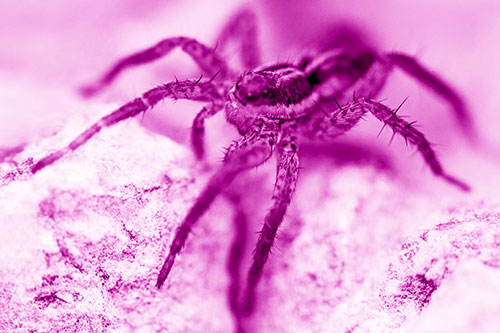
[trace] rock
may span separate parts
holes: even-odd
[[[54,136],[27,147],[0,165],[1,238],[0,281],[0,326],[3,331],[60,332],[151,332],[227,332],[235,329],[227,301],[229,281],[226,263],[235,228],[232,223],[233,207],[225,195],[218,198],[194,230],[162,290],[155,289],[156,277],[177,227],[198,194],[217,166],[217,162],[209,161],[210,168],[195,161],[189,150],[165,137],[151,133],[132,120],[104,130],[80,148],[35,175],[29,175],[29,165],[68,142],[93,122],[87,118],[72,121]],[[367,158],[365,153],[336,159],[314,147],[304,147],[298,187],[257,290],[257,305],[255,314],[242,323],[248,331],[277,332],[329,331],[338,332],[383,332],[460,331],[493,331],[498,326],[496,298],[480,299],[473,295],[490,295],[499,290],[500,237],[498,205],[485,203],[444,184],[436,187],[410,186],[396,174],[396,169],[377,154]],[[251,251],[268,205],[274,179],[274,163],[267,163],[258,169],[241,175],[228,190],[240,195],[250,222],[248,228],[249,241],[242,267],[242,277],[248,268]],[[100,115],[115,106],[97,105],[95,113]],[[426,183],[436,184],[441,180],[425,175]],[[327,149],[343,151],[340,144]],[[350,152],[360,148],[349,146]]]

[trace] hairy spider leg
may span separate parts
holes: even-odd
[[[438,160],[436,155],[431,146],[423,134],[412,126],[413,123],[409,123],[404,120],[388,107],[381,103],[372,100],[368,98],[359,98],[352,103],[349,107],[355,109],[360,108],[371,113],[386,125],[393,129],[394,132],[403,136],[407,142],[417,147],[418,150],[435,175],[440,177],[464,191],[470,191],[470,187],[460,180],[446,173]]]
[[[317,139],[329,142],[333,139],[346,132],[356,125],[365,113],[365,111],[358,107],[340,107],[336,105],[329,105],[327,110],[333,110],[326,113],[320,112],[316,112],[298,120],[299,124],[298,129],[300,134],[311,139]]]
[[[205,145],[204,141],[205,135],[205,120],[213,116],[217,113],[222,110],[224,105],[221,103],[211,103],[213,104],[206,105],[196,116],[193,121],[191,133],[191,144],[194,152],[197,159],[202,160],[205,154]]]
[[[185,99],[201,101],[212,101],[221,98],[215,86],[209,81],[186,80],[173,82],[151,89],[138,98],[124,105],[115,111],[103,117],[82,133],[65,147],[41,159],[30,168],[33,174],[39,171],[43,168],[55,162],[68,153],[78,148],[99,132],[102,128],[111,126],[119,122],[137,115],[151,108],[160,101],[166,98],[177,99]]]
[[[343,85],[342,81],[338,81],[335,75],[323,82],[321,87],[318,91],[319,97],[323,108],[329,108],[326,104],[331,103],[332,96],[343,103],[347,102],[349,95],[366,96],[371,98],[377,97],[386,82],[395,65],[413,77],[419,82],[449,102],[454,110],[455,116],[469,138],[474,140],[477,136],[472,119],[462,99],[456,91],[447,83],[436,75],[432,73],[413,58],[407,55],[400,53],[390,53],[385,55],[376,57],[374,61],[367,70],[352,86],[345,89],[339,88]],[[314,72],[321,62],[320,58],[313,64],[308,65],[307,69],[310,73]],[[327,53],[324,57],[323,61],[331,61]]]
[[[261,59],[258,38],[256,19],[255,13],[248,8],[244,8],[235,14],[230,20],[222,29],[217,40],[217,48],[224,52],[231,40],[239,41],[240,45],[240,58],[244,69],[252,69],[261,64]]]
[[[358,79],[353,85],[353,86],[348,89],[344,95],[348,99],[355,99],[355,96],[362,96],[377,97],[383,89],[392,70],[392,64],[388,61],[384,59],[378,58],[368,69],[363,76]]]
[[[355,63],[360,63],[356,66],[349,64],[342,64],[346,62],[344,53],[340,50],[332,50],[307,65],[305,69],[307,80],[318,80],[321,82],[316,82],[317,86],[311,97],[322,105],[326,109],[333,107],[332,102],[344,104],[354,95],[361,96],[369,96],[374,97],[378,95],[386,83],[388,77],[392,70],[392,63],[383,58],[379,57],[374,54],[369,54],[365,55],[356,61],[352,60]],[[353,66],[353,68],[344,68],[344,72],[348,70],[358,73],[353,76],[346,76],[341,73],[337,73],[342,66]],[[323,76],[323,79],[316,78],[317,75]],[[358,72],[361,70],[358,66],[364,69],[363,73]]]
[[[251,267],[248,274],[247,288],[245,294],[244,303],[241,310],[243,315],[249,316],[253,311],[255,304],[255,289],[261,277],[264,264],[267,260],[278,229],[283,219],[294,192],[298,175],[299,165],[299,161],[297,151],[297,146],[293,135],[289,134],[284,136],[278,144],[278,161],[276,179],[272,198],[273,204],[264,221],[255,250]]]
[[[247,241],[247,230],[248,218],[241,202],[240,195],[231,193],[232,194],[227,194],[234,208],[234,212],[233,221],[235,229],[226,266],[227,271],[230,277],[230,283],[227,296],[228,298],[229,307],[233,315],[237,328],[237,332],[243,332],[239,308],[240,278],[241,260]]]
[[[112,82],[121,72],[127,68],[155,61],[171,52],[174,48],[179,47],[190,56],[198,65],[207,76],[212,77],[217,75],[217,79],[223,80],[229,75],[234,75],[225,60],[210,48],[194,39],[186,37],[175,37],[162,40],[155,45],[126,57],[120,60],[115,64],[96,82],[85,86],[81,89],[81,93],[86,97],[92,96],[100,91]]]
[[[174,263],[176,255],[181,251],[192,228],[199,219],[205,212],[213,201],[222,190],[227,187],[238,174],[243,171],[260,165],[269,159],[273,152],[276,140],[277,126],[275,122],[258,121],[254,125],[254,129],[238,141],[233,143],[226,152],[223,164],[208,182],[201,194],[200,194],[177,230],[170,248],[169,253],[159,273],[156,286],[160,289],[168,276]]]
[[[356,95],[376,97],[380,92],[384,86],[391,71],[392,65],[387,61],[381,59],[372,64],[363,75],[352,86],[345,90],[341,90],[329,89],[320,93],[319,97],[315,97],[320,101],[314,104],[315,112],[308,110],[306,117],[302,117],[298,121],[300,125],[298,128],[300,133],[305,136],[314,139],[319,139],[329,141],[344,133],[353,127],[362,118],[364,111],[357,108],[350,108],[342,107],[341,104],[347,104],[351,102]],[[336,86],[335,78],[331,78],[332,84]],[[290,107],[292,110],[299,105]],[[330,84],[327,80],[326,84]]]
[[[452,107],[458,122],[468,137],[473,140],[477,138],[477,134],[475,130],[473,121],[469,111],[460,95],[446,82],[435,74],[428,70],[413,57],[402,53],[393,52],[386,55],[387,58],[394,64],[410,75],[423,85],[428,88],[436,94],[446,100]]]

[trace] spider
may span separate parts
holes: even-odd
[[[32,165],[31,172],[35,174],[87,142],[102,129],[147,111],[164,99],[186,99],[206,103],[193,120],[191,135],[192,148],[198,160],[204,157],[204,121],[223,110],[228,123],[233,124],[242,137],[228,146],[222,163],[211,177],[176,231],[175,236],[157,278],[156,287],[161,288],[170,273],[175,261],[192,229],[214,200],[240,173],[265,163],[276,151],[277,169],[271,207],[265,218],[253,255],[253,261],[249,270],[243,305],[234,311],[248,316],[254,309],[254,294],[277,232],[292,199],[299,171],[299,149],[301,140],[316,140],[331,141],[352,128],[365,114],[370,113],[416,148],[435,175],[465,191],[469,190],[468,185],[445,172],[425,136],[397,113],[400,107],[394,109],[374,99],[378,96],[392,70],[397,67],[450,103],[459,122],[465,132],[472,133],[472,122],[460,96],[449,85],[418,62],[414,57],[398,52],[380,53],[368,46],[356,33],[346,30],[328,41],[308,51],[297,62],[281,62],[269,65],[260,65],[255,14],[247,8],[234,15],[223,28],[218,39],[217,48],[211,48],[193,38],[183,37],[167,38],[150,47],[119,60],[96,82],[83,88],[82,93],[86,96],[94,95],[110,84],[125,69],[157,60],[179,47],[195,61],[205,76],[197,79],[177,80],[155,87],[102,118],[78,136],[65,147],[54,152]],[[234,70],[221,55],[230,43],[239,43],[243,71]]]

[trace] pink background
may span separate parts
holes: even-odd
[[[474,147],[458,131],[447,105],[400,72],[394,74],[381,95],[387,105],[396,106],[409,95],[402,112],[422,124],[422,130],[436,147],[446,169],[470,183],[475,191],[465,195],[432,176],[419,157],[399,139],[387,147],[391,132],[387,130],[375,140],[381,125],[373,119],[360,124],[338,142],[366,145],[392,161],[396,181],[362,166],[357,169],[339,168],[339,177],[328,160],[315,161],[314,154],[304,155],[302,173],[291,214],[311,213],[304,220],[319,229],[328,227],[315,222],[317,216],[338,214],[339,231],[350,223],[350,198],[358,194],[379,208],[368,208],[361,214],[362,220],[371,221],[370,211],[379,214],[375,230],[365,225],[349,225],[346,230],[361,230],[351,238],[365,244],[373,241],[373,248],[343,248],[348,259],[363,261],[363,254],[398,237],[414,237],[456,214],[472,220],[476,209],[494,214],[498,205],[500,182],[497,171],[500,160],[500,111],[500,6],[497,1],[256,1],[254,6],[259,18],[262,49],[266,61],[293,59],[305,44],[332,22],[352,23],[365,32],[380,51],[402,51],[413,55],[452,84],[466,99],[481,135],[481,141]],[[132,70],[123,75],[107,90],[93,100],[84,100],[75,93],[80,85],[96,78],[116,59],[170,36],[187,35],[211,45],[228,16],[241,5],[236,1],[54,1],[16,1],[0,1],[0,87],[3,103],[0,113],[0,150],[27,144],[35,144],[61,130],[73,119],[92,117],[103,108],[121,104],[157,84],[179,78],[199,76],[194,64],[179,51],[152,65]],[[485,299],[498,292],[498,272],[489,271],[479,276],[473,274],[478,268],[470,263],[461,267],[458,280],[453,280],[448,290],[471,291],[457,301],[448,295],[437,297],[445,306],[459,304],[457,311],[468,323],[481,320],[492,321],[483,331],[494,331],[498,324],[491,317],[498,314],[498,302],[489,307]],[[307,305],[301,304],[292,311],[281,313],[276,304],[284,304],[291,289],[286,283],[293,280],[300,287],[301,280],[279,273],[281,260],[289,265],[321,267],[321,252],[307,253],[308,243],[304,241],[305,252],[298,262],[289,261],[285,241],[270,268],[270,295],[257,315],[268,329],[277,325],[281,314],[303,314],[299,319],[307,323]],[[166,102],[145,115],[142,125],[186,145],[192,119],[200,104],[180,101],[174,104]],[[209,163],[216,165],[222,150],[237,134],[219,117],[208,123]],[[434,329],[445,316],[443,308],[432,304],[411,324],[415,332],[423,328]],[[251,173],[249,179],[266,183],[262,196],[270,195],[268,188],[273,181],[273,167],[262,167],[263,179]],[[211,225],[206,221],[200,234],[218,235],[219,230],[230,226]],[[327,177],[332,177],[335,190],[327,196],[320,198],[318,189],[326,190]],[[224,274],[222,258],[212,274]],[[399,228],[400,217],[416,220]],[[371,186],[388,201],[371,196]],[[296,303],[308,293],[295,290]],[[343,241],[334,228],[332,237],[340,245]],[[224,207],[213,216],[224,216],[229,208]],[[16,202],[20,202],[26,193],[19,190]],[[283,232],[285,240],[293,231],[291,227]],[[243,178],[235,186],[249,186]],[[22,239],[11,247],[22,249]],[[256,205],[265,212],[266,202]],[[188,171],[191,164],[183,162],[184,169]],[[336,295],[339,289],[325,288]],[[211,276],[218,283],[221,290],[224,283]],[[193,272],[187,280],[197,280]],[[127,155],[127,150],[120,150],[119,155]],[[485,287],[471,290],[470,285]],[[202,312],[193,307],[193,314]],[[458,211],[463,206],[466,212]]]
[[[193,36],[208,44],[212,43],[225,18],[240,5],[237,1],[113,1],[100,2],[76,1],[71,2],[51,0],[42,2],[30,0],[21,2],[1,1],[2,22],[0,29],[2,47],[0,51],[0,71],[3,94],[7,105],[0,113],[0,146],[7,147],[33,140],[35,133],[50,133],[74,113],[72,104],[75,90],[82,84],[94,79],[119,57],[149,45],[167,36],[182,35]],[[464,94],[483,133],[496,141],[500,140],[495,127],[500,117],[495,110],[500,73],[498,44],[500,7],[496,1],[376,1],[264,1],[255,5],[260,21],[260,36],[264,43],[263,50],[267,61],[294,58],[299,47],[324,26],[332,22],[352,22],[366,32],[380,50],[399,50],[417,56],[422,62],[438,72]],[[147,68],[139,68],[121,77],[102,98],[118,103],[129,99],[155,84],[172,80],[173,76],[190,76],[197,74],[192,62],[178,52]],[[399,103],[404,97],[409,96],[405,110],[426,109],[411,115],[426,125],[426,131],[435,138],[443,127],[451,131],[444,105],[398,74],[386,95],[390,104]],[[154,112],[154,117],[165,112]],[[184,128],[190,127],[186,121]]]

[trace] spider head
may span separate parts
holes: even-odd
[[[257,106],[273,104],[273,92],[275,89],[277,81],[272,73],[262,71],[258,72],[247,72],[241,76],[235,86],[234,95],[241,104]]]
[[[296,113],[291,110],[294,104],[300,103],[303,99],[310,95],[312,91],[312,87],[307,81],[302,71],[288,65],[276,67],[268,68],[257,71],[252,71],[244,73],[239,79],[234,87],[232,88],[228,97],[230,102],[226,106],[226,117],[228,121],[236,126],[241,133],[246,133],[258,115],[274,119],[288,119],[296,117]]]

